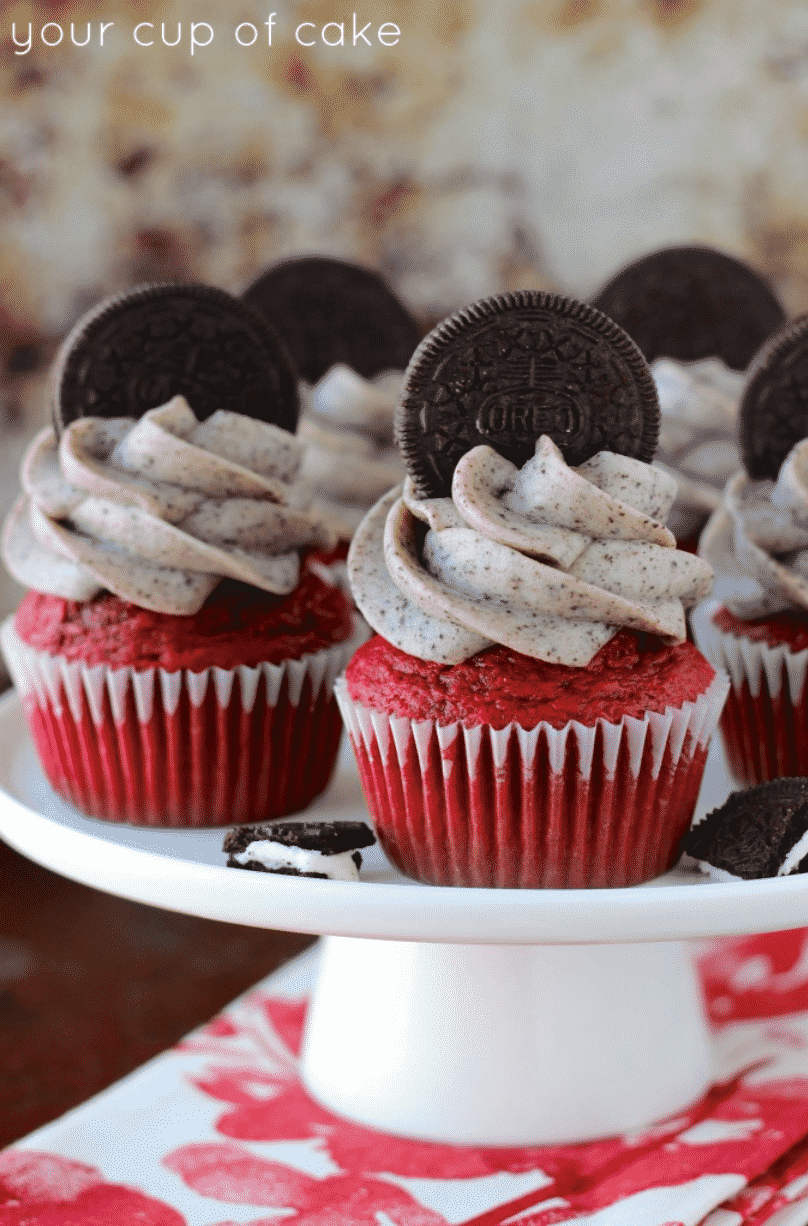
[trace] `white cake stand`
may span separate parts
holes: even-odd
[[[342,883],[236,871],[225,866],[221,830],[175,831],[106,824],[83,817],[53,794],[39,769],[15,694],[0,700],[0,836],[22,853],[55,871],[100,889],[148,904],[223,921],[327,935],[307,1025],[301,1073],[314,1096],[338,1113],[387,1132],[448,1142],[498,1146],[585,1140],[640,1127],[684,1108],[704,1091],[711,1079],[710,1043],[687,940],[708,936],[771,931],[808,925],[808,876],[713,886],[697,875],[674,871],[647,886],[615,890],[495,890],[424,887],[396,874],[376,848],[369,850],[361,883]],[[367,816],[349,750],[345,751],[330,791],[307,812],[335,818]],[[702,812],[721,802],[732,787],[718,745],[711,752],[700,802]]]

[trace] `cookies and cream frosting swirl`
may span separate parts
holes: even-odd
[[[662,357],[650,366],[659,396],[661,420],[656,463],[671,473],[677,481],[678,492],[668,523],[675,535],[680,538],[696,531],[710,514],[719,507],[724,483],[742,466],[736,438],[739,401],[745,380],[745,374],[729,369],[720,358],[709,358],[687,364]]]
[[[795,445],[782,464],[776,481],[750,479],[743,470],[738,472],[726,485],[720,507],[710,519],[701,537],[700,552],[715,569],[723,604],[737,617],[748,620],[788,609],[808,611],[808,441],[808,437]]]
[[[393,413],[403,377],[403,372],[389,371],[369,381],[345,365],[339,364],[331,368],[315,386],[303,388],[304,414],[298,433],[305,446],[300,478],[311,492],[314,506],[326,517],[342,540],[349,540],[367,511],[381,495],[404,478],[404,466],[393,438]]]
[[[349,576],[356,603],[371,626],[395,646],[424,660],[456,664],[497,643],[535,659],[583,667],[621,627],[651,632],[672,643],[686,638],[684,608],[703,598],[711,588],[712,572],[703,560],[679,550],[664,523],[677,491],[673,478],[643,461],[602,451],[577,468],[569,467],[549,436],[541,436],[532,459],[520,469],[486,445],[474,447],[456,465],[450,498],[418,499],[410,479],[380,499],[357,530],[349,555]]]
[[[52,427],[39,432],[28,448],[20,470],[23,493],[4,525],[2,551],[8,570],[21,583],[36,590],[83,602],[105,589],[144,608],[170,614],[194,614],[222,579],[229,577],[278,595],[291,592],[299,581],[301,547],[333,547],[336,538],[309,506],[308,494],[297,479],[304,449],[295,436],[273,425],[230,411],[218,411],[200,423],[182,395],[138,419],[81,417],[68,425],[58,440]]]

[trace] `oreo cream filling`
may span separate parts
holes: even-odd
[[[245,866],[251,862],[257,863],[268,872],[287,871],[294,875],[323,877],[334,880],[358,881],[362,860],[359,851],[352,851],[330,854],[316,850],[286,845],[269,839],[260,839],[248,844],[244,851],[233,855],[233,859]]]
[[[236,827],[225,835],[223,850],[228,853],[228,866],[280,874],[357,882],[363,859],[358,849],[370,846],[375,842],[375,836],[367,824],[360,821],[281,821],[265,825]]]

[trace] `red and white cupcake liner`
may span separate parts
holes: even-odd
[[[786,645],[771,646],[723,631],[710,618],[719,605],[711,604],[698,622],[697,635],[699,647],[715,666],[727,671],[731,681],[730,693],[719,723],[732,773],[744,787],[783,777],[808,775],[808,693],[805,686],[808,669],[808,648],[795,653]]]
[[[353,639],[295,660],[226,669],[211,667],[201,671],[94,667],[33,649],[19,637],[10,618],[2,627],[2,647],[42,764],[52,788],[86,814],[109,821],[168,827],[207,827],[270,820],[305,808],[329,783],[339,746],[342,725],[333,692],[334,682],[356,648]]]
[[[352,701],[344,678],[338,679],[335,691],[354,749],[367,802],[381,844],[389,859],[406,875],[435,885],[566,888],[621,887],[647,881],[667,870],[677,858],[679,844],[690,824],[704,769],[709,738],[715,729],[730,682],[720,673],[700,697],[677,708],[611,723],[602,719],[589,728],[574,720],[559,730],[544,722],[529,730],[514,722],[498,732],[487,725],[470,726],[394,717]]]

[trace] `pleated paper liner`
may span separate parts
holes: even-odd
[[[712,613],[721,606],[712,601],[700,616],[697,626],[699,647],[715,666],[726,671],[731,679],[731,688],[721,719],[721,730],[730,767],[737,780],[745,787],[780,777],[808,775],[808,695],[806,691],[806,673],[808,669],[808,649],[793,653],[785,644],[773,647],[728,633],[712,622]]]
[[[45,773],[55,791],[88,815],[110,821],[169,827],[207,827],[268,820],[301,810],[325,789],[334,770],[342,724],[333,694],[334,681],[356,648],[353,639],[295,660],[226,669],[211,667],[203,671],[93,667],[34,650],[19,637],[10,618],[2,626],[2,647]]]
[[[384,853],[404,874],[434,885],[562,888],[631,886],[663,874],[676,860],[680,841],[690,824],[704,769],[709,739],[717,724],[730,682],[720,673],[700,697],[677,708],[611,723],[601,719],[589,728],[573,720],[559,730],[544,722],[529,730],[513,723],[498,732],[486,724],[472,727],[393,717],[352,701],[344,678],[337,679],[336,695],[352,742],[368,806]]]

